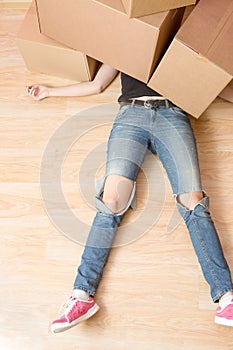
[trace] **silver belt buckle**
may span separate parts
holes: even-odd
[[[150,108],[155,107],[151,104],[151,100],[145,100],[144,103],[144,107],[148,109],[152,109]]]

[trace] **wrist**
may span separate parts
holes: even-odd
[[[48,96],[46,97],[50,97],[54,96],[53,91],[55,89],[51,88],[47,88],[47,94]]]

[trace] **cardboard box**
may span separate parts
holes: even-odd
[[[76,50],[71,49],[41,34],[39,28],[35,3],[32,3],[26,15],[17,37],[17,44],[27,67],[31,71],[40,72],[68,79],[79,81],[87,81],[92,79],[96,72],[99,63],[95,60]]]
[[[231,80],[233,72],[233,42],[232,38],[233,26],[233,4],[232,0],[200,0],[177,34],[153,75],[148,85],[166,97],[193,116],[198,118]]]
[[[184,9],[178,9],[138,18],[129,19],[124,10],[121,0],[59,0],[37,0],[38,14],[40,21],[41,31],[45,34],[68,46],[79,50],[94,58],[111,66],[144,82],[148,81],[156,65],[179,27],[183,15]]]
[[[176,8],[183,7],[190,5],[196,4],[196,0],[122,0],[122,2],[124,6],[126,12],[130,18],[135,17],[139,17],[151,14]]]

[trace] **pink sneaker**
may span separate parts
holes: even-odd
[[[66,330],[87,319],[94,315],[99,309],[99,307],[94,301],[92,297],[89,297],[87,301],[82,300],[77,298],[73,296],[71,296],[68,301],[64,304],[65,309],[62,315],[56,320],[51,324],[51,331],[55,333],[61,332]]]
[[[222,307],[219,305],[216,310],[215,323],[222,325],[228,326],[232,326],[233,328],[233,297],[228,304],[222,305]]]

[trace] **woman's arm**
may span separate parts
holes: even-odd
[[[118,72],[117,70],[113,68],[106,64],[102,64],[95,77],[93,81],[79,83],[66,86],[56,87],[51,88],[46,86],[40,85],[34,85],[26,87],[26,94],[27,94],[36,100],[40,100],[47,97],[58,96],[86,96],[101,93],[113,80],[116,76]]]

